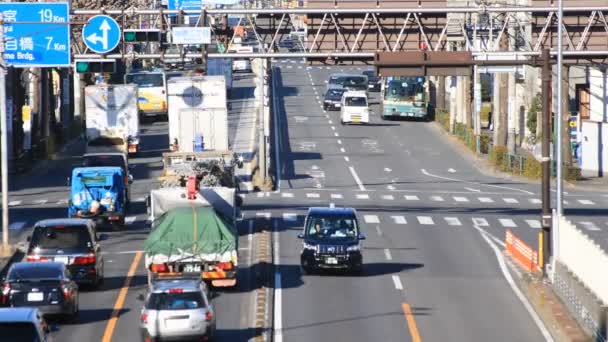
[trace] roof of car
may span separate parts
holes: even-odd
[[[52,226],[56,226],[60,225],[69,226],[79,226],[86,225],[93,226],[94,222],[90,219],[74,218],[58,218],[54,219],[46,219],[36,222],[35,227]]]
[[[348,97],[348,96],[359,97],[367,97],[367,95],[365,91],[346,91],[343,95],[343,96]]]
[[[15,270],[16,269],[18,270],[36,268],[46,268],[44,269],[54,268],[63,269],[65,266],[65,264],[60,262],[16,262],[18,263],[13,263],[11,266],[11,270]]]
[[[171,280],[159,280],[154,282],[151,292],[156,293],[164,292],[169,290],[178,288],[183,290],[187,292],[190,291],[200,291],[200,283],[201,283],[200,279],[173,279]]]
[[[329,207],[310,207],[308,213],[309,215],[314,214],[312,215],[317,214],[321,215],[325,214],[340,215],[356,215],[356,212],[354,208],[343,207],[339,208],[333,207],[335,208]]]
[[[0,322],[20,322],[33,321],[38,318],[36,314],[38,310],[37,308],[27,307],[19,307],[15,308],[0,308]]]

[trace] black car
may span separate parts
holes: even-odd
[[[381,81],[380,77],[378,77],[374,70],[367,70],[362,72],[363,75],[367,76],[368,80],[368,90],[378,92],[381,90]]]
[[[37,222],[34,227],[32,236],[28,237],[29,245],[26,258],[27,262],[54,261],[64,263],[75,281],[79,284],[86,284],[98,287],[103,280],[104,263],[99,241],[107,239],[105,234],[100,234],[98,239],[95,223],[91,220],[75,218],[50,219]]]
[[[326,110],[340,110],[341,104],[341,100],[342,96],[346,89],[342,88],[329,88],[325,94],[324,99],[323,108]]]
[[[363,267],[363,261],[360,241],[365,239],[364,235],[360,233],[360,228],[357,221],[356,212],[354,208],[314,207],[309,209],[304,225],[304,232],[297,236],[303,240],[303,246],[301,254],[301,267],[304,273],[310,273],[317,269],[343,269],[352,271],[359,274]]]
[[[7,276],[3,281],[2,296],[2,305],[12,307],[36,307],[44,315],[60,315],[72,320],[78,315],[78,286],[71,278],[70,273],[62,262],[19,262],[13,264],[8,271]]]

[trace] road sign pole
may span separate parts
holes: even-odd
[[[4,60],[4,24],[2,14],[0,14],[0,146],[1,162],[0,160],[1,176],[2,204],[2,248],[5,253],[9,250],[9,237],[8,232],[9,224],[8,201],[8,173],[7,128],[6,87],[6,70],[7,66]]]

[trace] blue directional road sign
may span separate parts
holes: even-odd
[[[70,66],[70,41],[69,18],[69,7],[67,3],[0,3],[0,12],[3,16],[5,41],[4,42],[4,59],[8,65],[16,67],[55,67]]]
[[[98,15],[89,19],[82,32],[84,42],[89,49],[97,53],[106,53],[112,51],[119,44],[121,37],[121,31],[119,25],[112,17],[105,15]]]
[[[202,7],[202,1],[200,0],[168,0],[168,9],[171,10],[196,10],[200,11]],[[171,14],[170,16],[176,16],[175,14]],[[196,16],[198,14],[192,14],[192,16]]]

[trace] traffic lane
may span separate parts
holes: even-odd
[[[386,224],[381,227],[383,233],[391,244],[390,249],[392,258],[402,262],[414,260],[424,265],[401,275],[409,304],[420,314],[416,317],[422,340],[483,341],[542,341],[543,337],[531,317],[508,284],[500,269],[495,253],[481,236],[479,232],[469,225],[458,227],[442,224],[431,226],[412,221],[405,230],[401,225]]]
[[[342,168],[338,167],[342,153],[337,144],[333,143],[335,128],[335,122],[331,122],[323,113],[309,86],[302,79],[305,72],[302,70],[286,72],[282,70],[274,74],[277,85],[279,125],[281,159],[281,179],[286,181],[282,186],[289,188],[324,188],[330,184],[342,187],[355,186],[353,180],[343,176],[348,171],[347,167]]]
[[[321,272],[311,275],[301,275],[299,255],[301,248],[301,242],[296,236],[301,230],[305,211],[298,211],[296,221],[281,219],[279,241],[282,305],[282,330],[283,338],[290,341],[331,340],[370,341],[377,339],[385,341],[410,341],[411,337],[406,326],[406,319],[402,310],[402,294],[395,286],[392,275],[401,271],[405,272],[421,265],[410,263],[406,264],[384,260],[382,249],[385,242],[368,229],[363,230],[369,239],[364,242],[364,272],[359,276],[341,272]],[[280,216],[278,211],[275,216]]]

